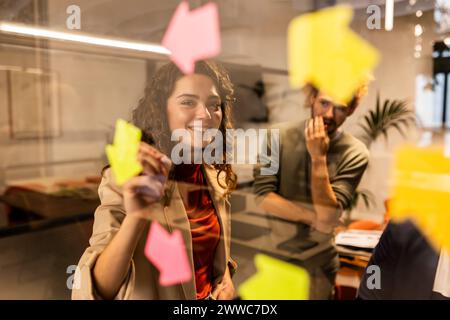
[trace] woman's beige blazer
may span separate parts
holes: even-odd
[[[95,213],[93,232],[89,242],[90,246],[86,249],[79,262],[72,291],[72,299],[102,299],[96,292],[92,276],[92,271],[97,259],[118,231],[126,214],[123,205],[123,200],[121,189],[114,181],[109,167],[104,173],[98,191],[101,202]],[[195,276],[190,281],[180,284],[166,287],[159,284],[159,272],[147,259],[144,254],[144,248],[150,222],[148,222],[136,249],[127,275],[115,299],[196,299]],[[230,203],[224,195],[225,189],[220,186],[217,180],[217,171],[211,166],[204,165],[203,169],[208,182],[212,199],[221,225],[221,237],[215,253],[213,272],[213,281],[215,285],[220,282],[228,265],[233,275],[236,265],[230,257]],[[174,187],[170,203],[167,207],[161,205],[153,217],[170,232],[176,229],[181,231],[192,270],[194,270],[190,226],[183,202],[180,196],[176,182]],[[220,174],[221,184],[225,185],[224,180],[225,172]]]

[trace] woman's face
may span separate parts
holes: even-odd
[[[193,147],[205,147],[209,142],[202,139],[201,145],[196,145],[199,140],[194,138],[194,135],[203,137],[203,133],[209,129],[218,129],[221,123],[223,115],[222,116],[221,100],[218,91],[211,78],[205,75],[196,74],[181,77],[176,83],[173,91],[167,102],[167,111],[170,130],[172,132],[176,129],[185,129],[190,135],[190,141],[194,143]]]

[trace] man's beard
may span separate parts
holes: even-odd
[[[327,132],[329,136],[333,135],[335,132],[337,128],[335,121],[331,119],[325,119],[324,117],[323,121]]]

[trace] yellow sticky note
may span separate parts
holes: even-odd
[[[288,28],[288,62],[290,78],[290,82],[293,87],[301,87],[308,83],[310,83],[336,100],[340,102],[344,101],[348,102],[361,84],[366,80],[368,75],[377,64],[379,57],[377,50],[350,29],[349,24],[353,16],[353,11],[350,6],[342,5],[299,16],[291,21]]]
[[[121,185],[130,178],[139,174],[142,170],[142,166],[136,159],[142,134],[140,129],[122,119],[118,119],[116,123],[116,128],[114,138],[114,145],[106,145],[106,153],[117,184]]]
[[[402,220],[408,218],[414,221],[421,231],[431,242],[437,248],[443,247],[450,250],[450,216],[449,212],[450,202],[450,158],[445,156],[443,147],[434,147],[421,148],[413,146],[404,146],[396,150],[394,164],[392,179],[391,192],[392,198],[389,205],[389,209],[392,219],[397,220]]]
[[[309,297],[309,275],[305,269],[283,261],[261,254],[257,254],[255,258],[255,264],[258,272],[253,276],[245,281],[239,288],[239,294],[243,300],[307,300]]]

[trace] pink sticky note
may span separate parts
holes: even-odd
[[[160,276],[159,280],[161,285],[168,286],[188,281],[192,278],[192,274],[183,239],[180,230],[176,230],[171,234],[164,229],[158,222],[153,221],[148,234],[144,252],[149,261],[155,265],[160,272]]]
[[[221,49],[219,16],[217,4],[213,3],[209,3],[189,12],[189,5],[186,0],[180,3],[172,17],[163,39],[162,44],[171,51],[171,60],[186,74],[193,74],[196,61],[213,57],[219,54]]]

